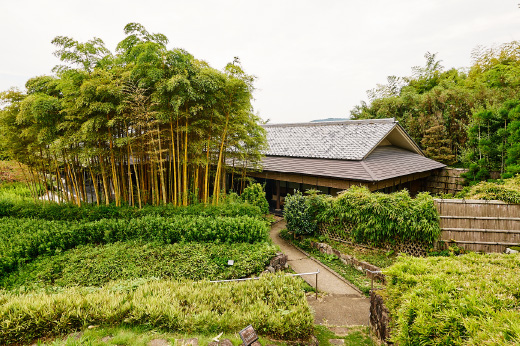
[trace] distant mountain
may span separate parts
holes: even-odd
[[[310,122],[319,122],[336,121],[340,121],[349,120],[349,118],[327,118],[323,119],[313,120]]]

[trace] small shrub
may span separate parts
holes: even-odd
[[[250,204],[259,208],[263,214],[269,214],[269,205],[267,201],[266,196],[264,189],[262,185],[258,183],[253,183],[255,184],[251,184],[245,188],[240,196],[242,200]]]
[[[294,195],[289,195],[285,198],[284,213],[284,217],[287,223],[287,229],[293,232],[297,235],[304,235],[313,234],[316,230],[317,224],[315,219],[311,212],[311,206],[306,197],[300,192],[296,191]]]

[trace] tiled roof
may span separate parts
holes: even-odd
[[[266,131],[269,148],[265,155],[272,156],[350,160],[362,160],[398,123],[393,119],[379,119],[375,120],[354,120],[334,122],[303,123],[295,124],[263,125]]]
[[[301,174],[352,180],[374,182],[431,170],[444,167],[445,165],[410,151],[392,146],[379,146],[364,160],[340,160],[268,156],[264,157],[262,163],[264,171]]]

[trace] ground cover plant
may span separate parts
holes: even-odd
[[[390,194],[372,193],[366,187],[354,186],[335,198],[315,194],[311,192],[309,196],[296,195],[286,197],[286,204],[293,206],[288,210],[284,210],[284,216],[289,230],[297,234],[313,234],[313,229],[325,229],[336,234],[340,238],[357,243],[366,244],[378,247],[403,242],[417,242],[425,244],[431,244],[440,237],[439,217],[432,197],[426,193],[421,193],[412,199],[406,190]],[[307,220],[303,225],[300,220]]]
[[[88,244],[54,255],[38,257],[35,261],[0,279],[0,287],[7,289],[58,286],[101,286],[113,280],[123,280],[154,277],[168,279],[212,280],[241,278],[260,274],[276,252],[276,247],[266,242],[257,244],[241,243],[230,244],[224,243],[199,243],[195,242],[171,244],[147,243],[140,241],[129,241],[103,245]],[[228,260],[234,260],[234,265],[228,265]]]
[[[500,200],[508,203],[512,203],[516,204],[520,203],[520,175],[515,176],[517,177],[507,179],[499,180],[495,182],[481,182],[475,185],[466,188],[460,193],[456,197],[460,198],[471,199],[494,200]]]
[[[179,242],[212,242],[233,243],[242,242],[251,243],[263,241],[267,241],[269,229],[264,221],[246,216],[238,217],[217,217],[213,218],[197,216],[179,216],[171,218],[166,218],[154,216],[148,216],[143,218],[126,220],[120,219],[106,219],[90,222],[64,222],[33,219],[0,218],[0,272],[4,275],[17,269],[20,264],[27,263],[41,255],[52,254],[86,244],[105,244],[119,241],[136,240],[154,241],[166,244],[171,244]]]
[[[0,343],[4,344],[28,342],[37,338],[54,335],[60,335],[92,325],[106,326],[110,325],[141,326],[182,333],[197,333],[210,334],[224,332],[236,332],[249,324],[253,325],[259,334],[287,340],[306,339],[313,333],[313,317],[301,286],[301,279],[282,275],[265,275],[261,279],[242,282],[226,283],[159,281],[149,280],[113,282],[101,288],[65,288],[56,292],[26,293],[0,292]]]
[[[401,256],[397,263],[385,270],[387,286],[382,293],[392,318],[391,340],[401,345],[480,345],[484,344],[503,345],[520,344],[520,282],[517,275],[520,270],[520,254],[489,254],[483,255],[471,253],[459,256],[416,258],[408,256]]]
[[[327,266],[358,288],[361,292],[367,296],[369,296],[369,292],[372,286],[371,279],[367,277],[365,272],[359,270],[353,266],[342,262],[336,255],[329,255],[321,252],[310,245],[310,243],[313,239],[318,240],[317,238],[309,237],[303,239],[295,238],[288,234],[286,230],[282,230],[280,236],[290,242]],[[384,287],[378,281],[374,281],[374,287],[379,288]],[[372,256],[368,256],[368,258],[373,258]]]

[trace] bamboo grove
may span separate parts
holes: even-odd
[[[1,93],[2,108],[0,112],[1,140],[10,157],[26,166],[27,180],[34,195],[39,191],[60,202],[109,204],[142,206],[146,204],[162,204],[187,205],[193,202],[218,203],[221,192],[226,190],[226,171],[231,176],[234,185],[244,184],[246,168],[255,166],[265,145],[265,133],[251,107],[254,77],[244,74],[237,57],[220,72],[181,49],[166,49],[168,40],[164,35],[149,33],[141,24],[131,23],[125,27],[125,37],[118,45],[115,53],[111,53],[97,37],[83,44],[63,35],[52,40],[57,49],[55,54],[64,64],[54,68],[55,75],[35,77],[26,82],[26,92],[13,89]]]

